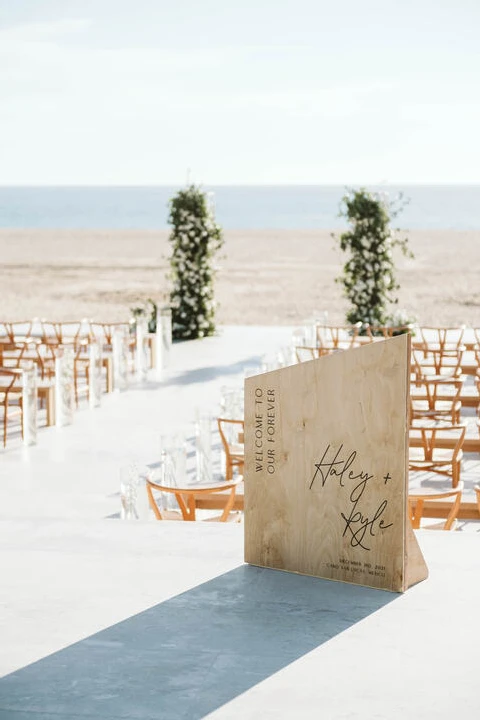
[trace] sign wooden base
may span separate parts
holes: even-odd
[[[410,336],[400,336],[245,379],[245,561],[252,564],[399,592],[426,578],[428,571],[407,515],[408,476],[408,417]]]

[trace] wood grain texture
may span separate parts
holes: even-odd
[[[245,559],[247,563],[396,591],[404,591],[409,584],[426,576],[426,569],[414,536],[407,527],[408,457],[408,414],[410,337],[403,335],[397,337],[249,378],[245,382]],[[409,548],[415,561],[409,572],[407,554]]]

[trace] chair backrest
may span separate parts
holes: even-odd
[[[474,488],[476,495],[477,504],[479,513],[480,515],[480,485],[475,485]]]
[[[6,367],[0,367],[0,398],[2,402],[8,398],[8,394],[15,386],[20,387],[22,382],[22,375],[18,370],[5,368]]]
[[[320,347],[300,346],[295,346],[295,355],[298,363],[307,361],[331,354],[334,352],[333,348]]]
[[[19,368],[28,346],[28,342],[14,342],[3,354],[3,365],[8,368]]]
[[[375,326],[367,325],[366,330],[367,336],[371,338],[371,339],[383,337],[384,338],[390,338],[402,334],[411,333],[413,329],[409,326]]]
[[[24,321],[6,322],[0,323],[0,334],[9,339],[13,343],[24,340],[31,337],[32,325],[32,321],[28,320],[29,321]]]
[[[452,451],[451,460],[452,463],[456,462],[458,456],[463,446],[466,432],[466,425],[460,425],[447,424],[429,427],[425,426],[414,427],[410,429],[410,437],[419,435],[421,440],[421,445],[424,455],[425,461],[431,461],[433,457],[433,453],[435,449],[448,449]]]
[[[460,378],[462,371],[462,362],[464,349],[461,345],[457,350],[412,350],[412,364],[417,380],[421,382],[423,378],[427,378],[431,375],[444,376],[455,378]]]
[[[431,416],[435,414],[452,415],[452,422],[456,409],[461,407],[460,395],[463,385],[463,379],[443,381],[438,380],[432,381],[417,382],[412,386],[410,395],[411,417]]]
[[[348,349],[354,347],[358,344],[357,340],[363,323],[356,323],[358,324],[343,326],[325,326],[321,325],[317,326],[317,343],[319,347],[338,349]]]
[[[223,447],[226,453],[230,453],[231,446],[244,444],[244,420],[219,417],[217,421],[219,432]]]
[[[455,530],[455,522],[459,512],[464,484],[461,480],[457,487],[438,492],[424,493],[416,491],[408,495],[408,503],[410,520],[414,529],[419,529],[421,526],[421,520],[425,517],[439,517],[439,513],[443,508],[445,516],[445,522],[442,530]]]
[[[150,508],[152,509],[157,520],[164,520],[160,509],[157,503],[153,494],[153,490],[156,486],[148,479],[146,481],[146,489]]]
[[[231,480],[233,473],[233,468],[238,467],[243,473],[243,455],[242,451],[244,440],[244,421],[239,419],[232,419],[219,417],[217,421],[219,433],[226,458],[226,480]]]
[[[420,333],[424,347],[428,350],[456,350],[461,346],[465,328],[463,327],[424,327],[420,327]]]
[[[305,362],[316,358],[316,348],[307,346],[295,346],[295,356],[298,363]]]
[[[129,324],[125,322],[109,323],[90,322],[91,335],[93,335],[97,340],[105,345],[112,346],[113,336],[116,330],[124,330],[127,334],[129,330]]]

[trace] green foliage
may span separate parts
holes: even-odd
[[[193,339],[214,334],[216,304],[214,300],[214,281],[215,277],[214,256],[223,244],[223,236],[221,228],[216,223],[208,206],[206,193],[198,187],[192,185],[177,193],[170,201],[169,223],[173,226],[169,239],[172,246],[172,254],[170,259],[172,287],[170,298],[172,309],[172,330],[174,339]]]
[[[399,286],[396,280],[393,251],[396,246],[406,255],[413,256],[408,249],[408,239],[398,237],[398,230],[393,230],[390,225],[392,220],[397,216],[403,207],[401,195],[393,204],[386,198],[362,188],[346,194],[342,200],[340,215],[348,220],[350,229],[337,238],[342,251],[348,253],[348,258],[344,266],[342,275],[336,280],[344,286],[344,294],[350,302],[350,307],[345,318],[350,325],[360,322],[374,326],[392,325],[393,316],[390,311],[390,306],[398,302],[395,293]]]

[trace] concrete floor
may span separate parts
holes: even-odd
[[[221,386],[241,385],[245,371],[290,342],[291,328],[224,328],[218,338],[174,345],[171,366],[162,382],[153,381],[104,398],[100,410],[80,409],[71,427],[40,430],[36,447],[24,448],[18,439],[0,454],[0,673],[0,720],[140,719],[253,718],[369,718],[476,718],[480,710],[476,665],[480,587],[479,534],[474,533],[418,533],[430,572],[429,579],[401,595],[245,566],[243,562],[243,526],[119,521],[119,467],[133,460],[145,465],[157,461],[160,434],[192,433],[196,406],[217,415]]]
[[[203,717],[238,720],[310,718],[383,720],[477,718],[480,708],[478,689],[478,603],[480,596],[478,535],[421,531],[418,536],[430,570],[430,578],[402,595],[243,565],[243,527],[234,525],[191,524],[29,519],[0,522],[1,624],[1,671],[8,674],[0,680],[0,720],[56,720],[137,718],[143,720],[195,720]]]

